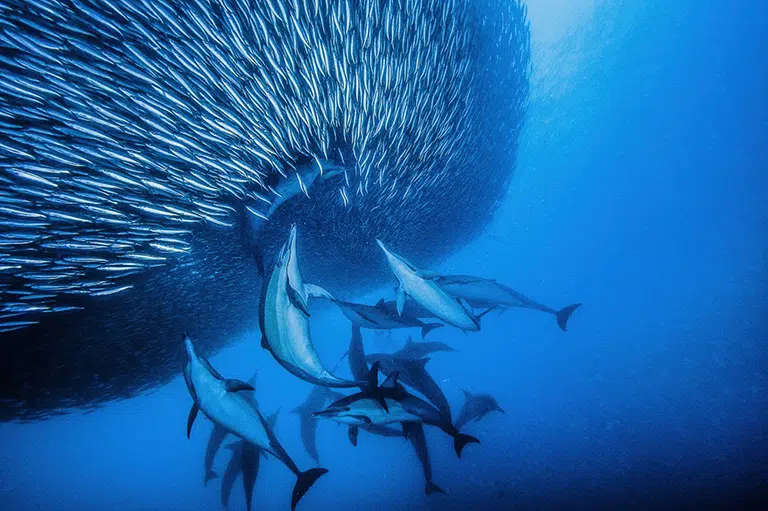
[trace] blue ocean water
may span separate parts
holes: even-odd
[[[361,435],[357,448],[349,445],[345,428],[327,421],[318,426],[320,465],[330,470],[302,499],[299,509],[542,509],[764,507],[768,470],[766,339],[767,260],[768,74],[764,50],[768,41],[768,8],[760,3],[576,1],[530,1],[529,8],[532,43],[531,95],[514,178],[490,225],[435,270],[492,277],[554,307],[582,301],[564,334],[549,315],[523,309],[484,316],[480,334],[442,328],[429,335],[458,349],[457,353],[435,353],[427,366],[457,412],[463,400],[462,389],[493,394],[506,414],[492,414],[465,429],[480,439],[456,459],[449,437],[435,428],[426,428],[435,481],[449,494],[425,496],[421,467],[406,440]],[[74,509],[187,510],[220,508],[218,480],[202,485],[204,448],[212,425],[200,416],[188,441],[184,430],[191,400],[180,376],[156,391],[84,414],[76,413],[29,424],[0,423],[0,509]],[[256,369],[256,395],[265,414],[280,410],[276,432],[302,469],[315,465],[302,447],[297,416],[290,411],[305,398],[310,386],[287,374],[259,345],[259,333],[251,332],[210,359],[222,374],[247,380]],[[253,497],[255,509],[287,509],[294,476],[273,458],[262,462]],[[337,311],[327,306],[313,313],[313,337],[325,360],[334,362],[349,342],[349,322]],[[376,333],[363,332],[368,353],[400,348],[410,332]],[[232,495],[231,509],[245,507],[238,482]],[[392,290],[387,287],[354,299],[370,302]],[[215,464],[222,475],[227,454],[222,450]]]

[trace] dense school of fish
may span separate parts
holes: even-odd
[[[0,420],[36,419],[137,394],[172,379],[183,356],[174,335],[192,316],[206,354],[224,345],[245,329],[252,304],[243,299],[259,286],[259,277],[248,267],[257,246],[268,258],[290,222],[301,222],[306,241],[316,250],[335,249],[312,273],[333,271],[342,281],[328,285],[375,285],[361,278],[375,252],[374,237],[399,238],[418,253],[437,258],[483,228],[515,167],[516,148],[528,92],[529,34],[525,8],[519,1],[474,0],[0,0],[0,369],[8,378],[0,393]]]
[[[189,250],[194,225],[228,228],[241,210],[263,211],[276,198],[275,185],[285,178],[302,179],[296,168],[319,159],[344,162],[347,169],[337,183],[337,203],[385,210],[418,202],[426,192],[482,165],[477,146],[509,146],[517,130],[525,94],[511,95],[492,111],[477,83],[491,76],[510,90],[520,90],[528,60],[528,30],[523,7],[515,1],[486,13],[484,4],[454,0],[232,0],[0,0],[0,333],[37,324],[45,314],[71,310],[67,296],[103,296],[131,292],[133,275],[167,264]],[[496,62],[474,58],[486,46],[500,50]],[[491,126],[501,137],[489,137],[486,127]]]
[[[297,230],[294,224],[264,283],[258,315],[263,347],[291,374],[315,386],[304,403],[294,410],[299,415],[302,441],[308,453],[319,463],[316,441],[317,420],[325,418],[346,425],[349,442],[357,447],[360,429],[374,435],[408,438],[423,469],[426,495],[447,492],[434,482],[424,426],[435,427],[451,437],[456,455],[460,458],[465,446],[481,441],[460,429],[494,411],[505,412],[491,395],[465,392],[464,405],[455,420],[448,400],[439,385],[426,369],[429,353],[453,350],[440,342],[409,342],[395,353],[365,354],[361,328],[378,329],[421,328],[425,336],[423,322],[399,323],[395,320],[407,317],[406,302],[412,302],[411,313],[440,320],[439,326],[451,326],[466,331],[480,331],[480,318],[490,310],[517,307],[553,314],[563,332],[572,314],[582,304],[573,304],[557,310],[539,303],[521,293],[490,279],[468,276],[445,276],[418,267],[377,240],[397,281],[395,310],[389,309],[383,299],[371,306],[338,300],[322,287],[303,281],[297,253]],[[291,501],[292,510],[318,478],[328,471],[322,467],[301,472],[282,446],[275,432],[274,422],[265,420],[253,396],[254,385],[220,375],[205,358],[197,354],[192,339],[184,337],[188,358],[184,373],[189,393],[193,400],[187,424],[188,437],[200,410],[215,424],[205,452],[204,484],[217,476],[212,467],[225,434],[234,434],[247,442],[234,451],[221,486],[222,500],[226,507],[232,489],[233,473],[242,472],[247,510],[251,510],[253,490],[260,452],[269,453],[284,462],[297,478]],[[310,335],[310,304],[315,299],[329,300],[337,305],[353,326],[347,355],[351,377],[345,380],[326,369],[317,354]],[[344,396],[334,388],[354,388],[358,391]],[[387,378],[379,384],[379,371]],[[488,306],[481,314],[476,309]]]

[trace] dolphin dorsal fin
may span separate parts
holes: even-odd
[[[376,304],[375,306],[379,308],[383,308],[385,306],[385,302],[386,303],[384,298],[381,298]]]
[[[380,361],[375,361],[371,367],[368,374],[367,385],[367,392],[375,392],[378,387],[378,373],[380,365]]]

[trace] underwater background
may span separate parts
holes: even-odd
[[[490,223],[433,270],[494,278],[554,307],[582,301],[564,333],[548,315],[525,310],[488,313],[478,334],[444,328],[433,331],[428,339],[450,345],[458,352],[433,354],[427,367],[457,411],[463,400],[462,389],[493,394],[504,411],[467,426],[465,431],[481,439],[457,460],[448,437],[434,428],[426,428],[435,481],[449,494],[425,496],[421,467],[406,440],[361,435],[357,448],[350,445],[344,427],[320,421],[317,436],[320,465],[330,470],[301,500],[300,509],[564,509],[765,507],[768,476],[766,309],[768,274],[768,93],[768,7],[761,2],[663,2],[532,0],[528,2],[531,36],[530,97],[513,178]],[[184,510],[220,508],[218,480],[203,486],[203,455],[211,424],[200,417],[187,441],[184,427],[191,402],[179,368],[179,376],[161,388],[84,413],[77,412],[32,423],[0,423],[0,509],[79,509]],[[304,400],[311,386],[288,374],[259,345],[259,333],[252,330],[209,359],[222,374],[246,380],[256,371],[256,396],[265,415],[280,410],[275,433],[301,467],[315,466],[300,442],[298,417],[290,411]],[[349,343],[349,322],[331,306],[320,306],[312,315],[313,341],[331,367]],[[293,476],[272,458],[262,461],[253,497],[254,509],[286,509]],[[367,352],[394,351],[418,331],[363,332]],[[350,300],[369,303],[393,293],[389,285]],[[243,495],[236,484],[229,508],[244,508]],[[215,466],[220,475],[225,462],[222,450]]]

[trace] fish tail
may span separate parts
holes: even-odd
[[[297,474],[297,480],[293,489],[291,507],[292,511],[295,510],[296,505],[298,502],[319,477],[328,472],[328,470],[324,468],[314,468]]]
[[[565,331],[567,330],[567,323],[571,315],[575,310],[581,306],[581,303],[578,303],[567,306],[556,312],[557,323],[562,330]]]
[[[444,326],[443,324],[439,323],[427,323],[422,326],[421,331],[422,339],[424,339],[428,333],[437,328]]]
[[[454,436],[454,446],[456,453],[459,458],[461,457],[461,453],[466,444],[471,443],[480,443],[478,439],[470,435],[459,433],[457,432]]]

